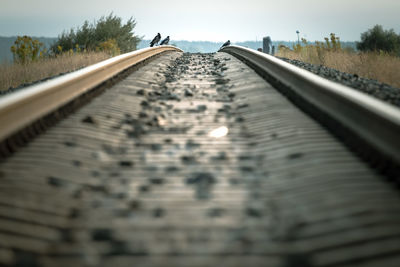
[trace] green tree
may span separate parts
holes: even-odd
[[[63,51],[74,50],[78,47],[82,50],[84,49],[89,50],[95,50],[100,48],[100,46],[109,41],[116,42],[117,47],[115,51],[120,51],[124,53],[134,50],[136,50],[137,46],[141,39],[141,38],[135,35],[133,31],[136,25],[136,21],[132,17],[124,24],[122,23],[122,19],[111,13],[110,15],[101,17],[98,21],[96,21],[91,24],[86,20],[83,25],[75,30],[73,28],[68,32],[64,32],[59,36],[57,41],[52,45],[51,50],[55,53],[59,53],[60,49],[57,47],[61,46]]]
[[[384,30],[381,25],[375,25],[373,28],[361,34],[361,42],[357,42],[357,49],[361,51],[382,51],[390,53],[394,53],[400,56],[400,36],[395,33],[393,29],[388,30]]]
[[[52,45],[50,49],[55,53],[58,53],[62,51],[67,51],[74,48],[75,44],[76,36],[75,32],[72,28],[70,31],[71,32],[65,32],[65,31],[59,36],[57,41]]]
[[[95,27],[91,26],[88,21],[85,21],[83,25],[79,28],[77,30],[75,34],[73,35],[74,39],[75,47],[77,45],[84,49],[89,50],[93,50],[96,46],[94,37]]]

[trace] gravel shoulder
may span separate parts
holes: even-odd
[[[322,77],[335,82],[345,85],[389,103],[395,106],[400,107],[400,88],[396,88],[384,83],[374,80],[360,77],[356,74],[352,74],[339,71],[335,69],[330,68],[320,65],[316,65],[308,63],[303,62],[298,60],[290,60],[292,59],[277,57],[280,59],[296,66],[307,70]]]

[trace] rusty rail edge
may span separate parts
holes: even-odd
[[[285,88],[281,90],[294,102],[298,99],[313,107],[313,112],[322,113],[315,116],[320,122],[327,117],[334,120],[333,126],[322,124],[328,128],[344,128],[344,133],[338,135],[348,139],[347,134],[353,134],[357,138],[363,140],[357,145],[369,145],[367,160],[374,161],[373,165],[384,165],[383,169],[388,168],[387,164],[396,165],[389,167],[389,176],[399,180],[400,152],[400,109],[349,87],[335,83],[302,69],[267,54],[243,47],[233,45],[219,49],[219,52],[226,52],[239,58],[252,67],[269,81],[276,86]],[[374,159],[370,160],[374,153],[384,158],[377,163]],[[357,148],[349,147],[364,155]],[[350,138],[350,142],[359,142]]]
[[[135,51],[114,57],[71,73],[28,87],[23,90],[10,94],[0,98],[0,142],[44,116],[55,110],[81,95],[86,93],[92,89],[132,66],[137,64],[151,57],[167,51],[176,51],[183,52],[182,50],[173,46],[157,46],[159,47],[146,48]]]

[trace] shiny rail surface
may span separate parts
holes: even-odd
[[[70,101],[80,95],[101,84],[129,67],[158,54],[168,51],[183,51],[173,46],[157,46],[159,47],[147,48],[120,55],[74,72],[39,84],[0,98],[0,141],[45,115]]]
[[[326,114],[351,131],[357,136],[364,140],[389,160],[400,164],[400,110],[393,106],[377,99],[348,87],[330,81],[271,56],[267,54],[243,47],[232,45],[221,49],[220,51],[229,53],[242,59],[281,84],[295,94],[314,106],[320,111]]]

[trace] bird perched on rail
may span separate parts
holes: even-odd
[[[231,43],[229,39],[228,41],[227,41],[222,45],[220,49],[222,49],[222,48],[230,45]]]
[[[160,45],[168,45],[169,41],[170,41],[170,37],[168,36],[163,40],[161,41]]]
[[[153,39],[150,43],[150,47],[152,47],[158,43],[161,39],[161,36],[159,32]]]

